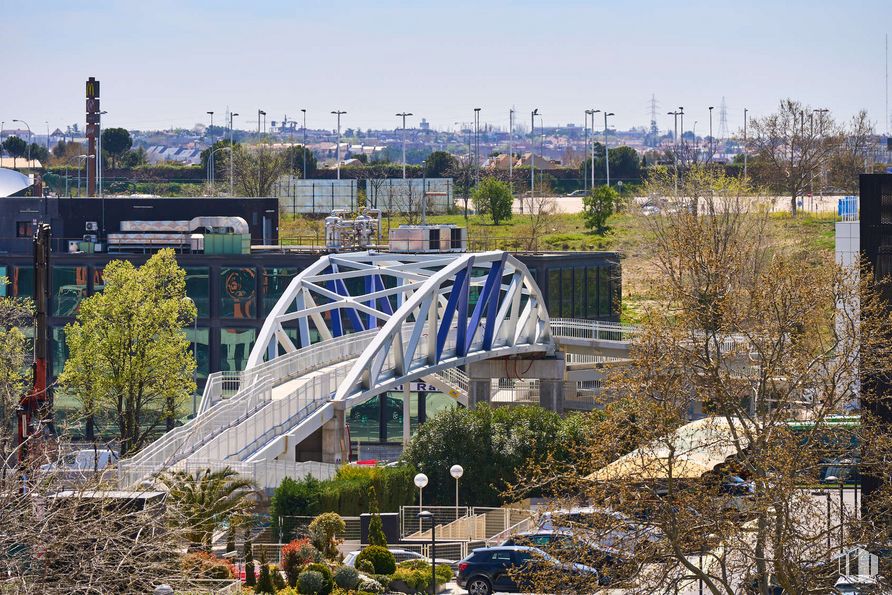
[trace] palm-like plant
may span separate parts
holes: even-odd
[[[233,525],[243,524],[248,517],[251,509],[255,485],[252,480],[242,477],[229,466],[221,470],[213,471],[209,469],[192,473],[184,471],[169,472],[161,476],[160,480],[167,488],[169,492],[168,500],[172,523],[183,531],[190,543],[209,550],[214,532],[228,522]]]

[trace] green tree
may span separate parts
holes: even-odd
[[[2,143],[2,147],[13,159],[13,168],[17,169],[17,159],[26,155],[28,146],[27,142],[20,138],[15,136],[10,136]]]
[[[103,152],[108,154],[112,159],[112,166],[117,167],[118,161],[132,146],[132,139],[129,132],[123,128],[109,128],[102,131],[101,138]]]
[[[379,505],[376,491],[373,485],[369,492],[369,510],[371,517],[369,521],[368,536],[368,544],[386,547],[387,543],[386,536],[383,530],[383,525],[381,517],[379,513]]]
[[[609,150],[610,173],[612,182],[623,181],[623,183],[640,183],[642,179],[642,160],[635,149],[627,146],[614,147]],[[606,180],[605,153],[603,143],[594,142],[594,157],[595,179],[602,181]],[[589,156],[580,166],[580,175],[591,176],[592,161]]]
[[[260,565],[260,572],[254,592],[258,594],[273,594],[277,592],[275,584],[270,573],[270,569],[266,559],[265,550],[261,550]]]
[[[318,164],[317,159],[312,150],[302,145],[294,145],[287,148],[283,153],[286,171],[294,175],[298,175],[303,179],[307,179],[316,175]],[[304,173],[304,158],[306,163],[306,170]]]
[[[137,268],[129,261],[111,261],[104,270],[104,290],[82,301],[75,323],[65,326],[65,338],[70,353],[59,381],[63,387],[81,400],[86,416],[101,411],[112,411],[115,417],[123,456],[139,450],[162,421],[175,415],[178,407],[195,389],[193,375],[195,364],[183,327],[189,325],[196,315],[195,304],[185,297],[185,271],[177,265],[173,249],[164,249],[155,254],[142,266]]]
[[[11,449],[15,446],[11,440],[6,440],[7,434],[11,435],[16,422],[17,410],[20,400],[26,389],[26,372],[29,368],[25,365],[26,351],[26,337],[21,330],[31,322],[31,301],[8,297],[0,297],[0,348],[0,461],[7,461],[11,454]],[[7,283],[6,277],[0,277],[0,283]]]
[[[30,159],[38,161],[45,167],[49,158],[50,153],[44,146],[36,143],[30,143],[27,153],[30,155]]]
[[[250,513],[254,484],[252,480],[242,477],[229,467],[216,471],[207,470],[190,473],[181,470],[164,474],[159,478],[169,491],[167,503],[173,524],[182,529],[190,542],[210,552],[212,536],[215,531],[227,524],[233,528],[243,523]]]
[[[509,184],[493,177],[486,177],[472,190],[471,197],[478,213],[490,215],[495,225],[499,225],[502,221],[510,219],[512,215],[513,197]]]
[[[327,512],[318,516],[309,524],[308,528],[313,544],[323,555],[326,559],[335,560],[338,555],[337,545],[343,537],[346,527],[345,523],[341,516],[333,512]]]
[[[582,441],[593,429],[601,418],[600,412],[572,415],[562,419],[559,414],[534,406],[526,406],[506,408],[479,406],[474,409],[452,409],[441,412],[421,426],[403,453],[403,460],[426,474],[430,480],[425,492],[425,504],[446,505],[454,503],[454,480],[448,472],[453,464],[463,465],[466,477],[480,480],[461,482],[462,500],[484,506],[497,506],[502,504],[501,494],[518,479],[518,469],[549,457],[557,461],[570,461],[574,446]]]
[[[447,173],[453,169],[456,160],[454,156],[447,152],[443,151],[434,151],[428,157],[425,163],[425,177],[438,178],[446,177]]]
[[[234,170],[235,190],[243,196],[250,197],[271,197],[273,186],[285,170],[285,161],[282,152],[273,149],[266,144],[248,146],[235,146],[230,161],[231,165]]]
[[[583,213],[585,224],[588,229],[593,229],[599,233],[602,233],[608,229],[606,223],[608,219],[615,211],[617,203],[619,199],[619,193],[611,187],[603,185],[595,188],[587,195],[583,199]]]
[[[203,150],[200,155],[201,163],[201,167],[207,172],[208,162],[212,153],[214,154],[214,172],[215,178],[220,179],[227,178],[230,165],[230,151],[226,148],[231,146],[228,138],[216,141],[209,147]],[[236,141],[232,146],[238,148],[241,146]]]

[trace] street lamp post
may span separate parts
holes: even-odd
[[[104,110],[99,112],[99,129],[100,133],[97,139],[98,145],[98,149],[95,161],[96,163],[97,178],[98,194],[101,199],[103,195],[102,185],[103,187],[102,155],[102,133],[101,116],[107,114],[107,111]]]
[[[668,115],[672,115],[674,119],[674,131],[673,140],[674,142],[673,159],[675,174],[675,193],[677,196],[678,188],[678,118],[679,112],[675,111],[671,111],[666,113]]]
[[[208,172],[207,176],[209,185],[215,184],[215,159],[214,155],[221,150],[225,150],[232,151],[231,147],[218,147],[212,151],[209,157],[208,164]]]
[[[334,110],[330,113],[337,116],[337,144],[336,148],[337,168],[337,179],[340,180],[340,167],[341,163],[340,152],[340,141],[341,125],[340,120],[342,115],[348,113],[345,111],[338,110]]]
[[[474,108],[475,136],[475,186],[479,184],[480,153],[479,138],[479,119],[481,108]]]
[[[28,138],[28,157],[29,167],[31,167],[31,152],[32,136],[32,132],[28,123],[23,120],[18,119],[14,119],[11,121],[24,124],[28,130],[29,137]]]
[[[680,106],[678,109],[680,118],[681,134],[681,147],[682,151],[683,159],[682,163],[684,164],[684,154],[685,150],[684,133],[684,107]]]
[[[590,158],[591,164],[591,182],[590,186],[593,191],[595,183],[595,170],[594,166],[595,150],[595,144],[594,140],[595,134],[595,122],[594,118],[595,114],[602,112],[593,108],[590,110],[591,116],[591,137],[592,137]]]
[[[509,126],[508,149],[508,163],[509,183],[511,186],[513,193],[513,157],[512,146],[515,110],[512,107],[509,111]]]
[[[709,128],[710,148],[709,163],[712,159],[714,154],[713,127],[713,112],[714,106],[708,106],[709,114]]]
[[[425,520],[430,521],[431,529],[431,549],[430,554],[432,570],[431,583],[431,593],[436,594],[436,554],[435,550],[436,546],[435,529],[435,524],[433,512],[421,510],[418,514],[419,522],[422,529]]]
[[[413,114],[409,112],[396,113],[396,117],[402,117],[402,178],[406,179],[406,116],[412,116]]]
[[[824,108],[819,109],[814,109],[813,114],[818,113],[818,131],[819,141],[821,137],[822,139],[824,116],[827,113],[831,110]],[[819,193],[822,201],[823,197],[824,167],[824,159],[822,158],[820,163],[819,184]]]
[[[261,132],[261,115],[265,116],[266,112],[261,109],[258,109],[257,114],[257,130],[258,136]]]
[[[230,158],[230,197],[234,197],[234,152],[231,151]],[[230,147],[234,147],[233,132],[233,118],[240,114],[230,112]]]
[[[306,171],[306,163],[307,141],[306,116],[306,109],[301,109],[303,117],[303,152],[302,150],[303,162],[302,176],[305,180],[307,176]]]
[[[584,155],[583,162],[584,166],[583,177],[583,190],[588,191],[588,164],[586,160],[589,146],[588,131],[588,125],[589,115],[591,115],[592,110],[586,109],[584,113]]]
[[[607,113],[605,109],[604,114],[604,132],[605,154],[606,182],[606,183],[609,188],[610,184],[609,159],[608,127],[607,117],[616,115],[612,112],[608,112]]]
[[[212,143],[213,141],[213,137],[211,133],[210,135],[210,129],[214,128],[213,127],[213,119],[214,111],[207,111],[206,114],[209,115],[210,119],[210,123],[208,131],[208,136],[210,136]]]
[[[454,478],[456,483],[455,494],[455,503],[456,519],[458,518],[459,500],[459,481],[462,476],[464,471],[461,465],[455,464],[450,469],[450,475]]]
[[[413,483],[414,481],[415,486],[419,488],[419,508],[423,508],[423,489],[427,486],[428,482],[428,477],[423,473],[419,473],[414,476]]]
[[[531,111],[531,122],[530,145],[530,166],[531,174],[530,197],[532,199],[534,195],[535,169],[534,153],[535,133],[535,116],[540,115],[538,108]],[[521,204],[521,213],[522,211],[522,202]]]
[[[96,157],[93,155],[88,155],[84,154],[78,156],[79,160],[84,160],[84,165],[85,170],[90,159],[94,159]],[[78,197],[82,196],[81,195],[81,169],[82,168],[78,167]]]
[[[747,135],[747,119],[748,109],[744,107],[744,143],[743,150],[744,164],[744,168],[743,172],[746,179],[747,176],[747,142],[748,144]]]

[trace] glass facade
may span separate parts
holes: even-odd
[[[186,294],[195,302],[199,318],[208,318],[210,315],[209,272],[209,267],[185,267],[186,275]]]
[[[64,328],[52,328],[50,331],[51,354],[52,364],[51,372],[53,376],[58,377],[62,372],[68,356],[68,349],[66,344]]]
[[[612,265],[552,269],[548,271],[546,298],[549,313],[555,317],[592,319],[597,318],[614,318],[618,317],[619,297],[620,283],[618,277],[618,269]]]
[[[190,343],[190,349],[196,357],[196,383],[200,388],[209,375],[210,365],[210,334],[209,329],[200,327],[194,328],[185,329],[185,333]]]
[[[298,268],[275,267],[264,269],[263,280],[263,314],[267,316],[284,292],[290,282],[299,272]]]
[[[33,297],[34,279],[34,268],[31,266],[17,266],[11,268],[10,279],[10,295],[13,297]]]
[[[233,319],[251,319],[256,317],[257,285],[256,272],[254,268],[244,267],[246,268],[221,268],[219,275],[219,317]]]
[[[87,266],[70,267],[64,266],[53,266],[51,270],[52,296],[52,312],[53,316],[70,317],[75,316],[81,302],[87,295]]]
[[[403,420],[403,404],[404,394],[401,390],[386,393],[375,397],[366,402],[351,409],[348,415],[351,441],[355,443],[398,443],[402,442]],[[439,412],[456,406],[456,401],[447,395],[437,392],[413,390],[410,394],[410,429],[414,435],[420,424]],[[412,383],[413,389],[425,388],[425,383]]]
[[[244,370],[258,331],[253,328],[222,328],[220,332],[220,343],[218,369],[222,371],[239,371]]]

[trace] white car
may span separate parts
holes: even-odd
[[[114,452],[108,449],[97,450],[91,449],[81,449],[63,455],[57,462],[42,465],[40,470],[47,471],[78,472],[84,474],[95,471],[103,471],[108,467],[116,465],[118,461],[118,455]]]
[[[413,560],[421,560],[430,563],[430,559],[417,552],[403,549],[393,548],[387,548],[395,557],[397,563]],[[347,554],[343,561],[344,565],[352,567],[355,565],[355,561],[361,550],[356,550]],[[438,565],[445,564],[452,566],[455,565],[453,561],[437,557],[436,561]]]

